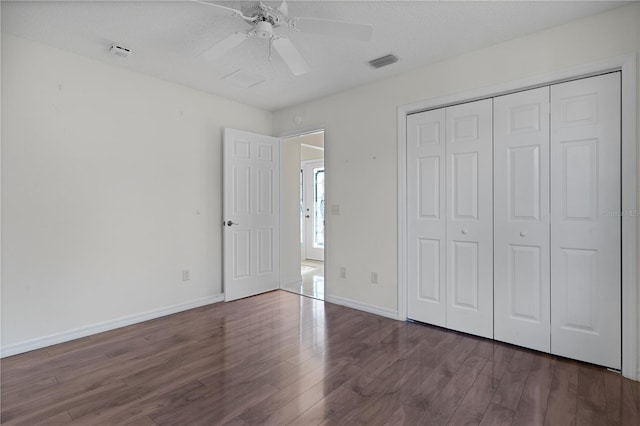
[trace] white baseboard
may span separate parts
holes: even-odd
[[[218,302],[224,301],[224,294],[219,294],[149,311],[102,322],[38,338],[28,340],[5,346],[0,349],[0,358],[6,357],[77,339],[102,332],[111,330],[180,312]]]
[[[393,319],[398,320],[398,313],[397,311],[357,301],[350,299],[337,296],[333,296],[325,295],[325,301],[331,303],[363,311],[374,314]]]

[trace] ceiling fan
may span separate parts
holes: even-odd
[[[271,48],[275,49],[294,75],[298,76],[308,73],[311,68],[290,39],[277,33],[276,28],[281,27],[287,27],[292,30],[362,41],[370,41],[372,35],[373,27],[369,25],[323,19],[288,16],[288,6],[285,0],[276,8],[266,4],[262,1],[239,10],[202,0],[193,0],[194,2],[210,6],[227,15],[238,17],[254,27],[248,31],[232,33],[201,54],[205,61],[213,62],[246,40],[254,37],[268,40],[271,60]]]

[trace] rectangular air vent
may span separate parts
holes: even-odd
[[[245,88],[249,88],[261,83],[265,81],[263,77],[240,70],[238,70],[224,77],[225,78],[222,79],[239,87]]]
[[[369,61],[369,63],[372,67],[377,69],[394,63],[398,61],[398,59],[395,55],[391,54],[389,54]]]

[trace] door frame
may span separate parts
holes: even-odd
[[[640,379],[640,371],[638,367],[638,327],[637,234],[638,224],[636,196],[637,185],[636,84],[637,78],[636,53],[628,55],[619,56],[600,61],[464,92],[447,95],[400,106],[397,110],[397,136],[398,198],[397,213],[398,251],[397,255],[398,275],[398,320],[407,320],[407,229],[406,146],[407,142],[406,125],[408,115],[419,112],[487,98],[615,71],[622,71],[621,82],[622,107],[621,112],[621,148],[622,212],[632,212],[622,217],[622,376],[635,380]]]
[[[299,130],[284,132],[275,137],[279,138],[281,142],[286,139],[322,132],[324,135],[324,163],[326,172],[327,158],[327,132],[323,125],[317,126],[305,126],[303,130]],[[324,281],[325,300],[326,300],[328,284],[327,279],[327,270],[329,247],[328,229],[330,221],[327,216],[327,211],[328,201],[327,197],[329,193],[327,190],[327,174],[325,174],[325,224],[324,247],[324,267],[323,271]],[[282,196],[280,202],[280,237],[282,242],[284,237],[283,232],[284,232]],[[284,262],[283,245],[281,245],[280,252],[280,268],[284,271]],[[280,282],[280,289],[285,289],[284,275],[281,273]],[[281,178],[280,183],[280,190],[283,191],[283,182]],[[282,149],[279,154],[282,168]]]

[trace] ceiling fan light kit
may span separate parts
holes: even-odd
[[[201,54],[204,61],[213,62],[236,47],[248,38],[254,37],[269,40],[269,48],[273,47],[294,75],[300,76],[310,72],[310,67],[302,55],[289,38],[278,34],[276,29],[284,24],[291,30],[298,32],[305,32],[341,38],[347,38],[360,41],[370,41],[373,29],[370,25],[322,19],[288,16],[288,6],[285,0],[276,8],[266,5],[261,1],[256,4],[246,8],[243,11],[200,0],[191,1],[209,6],[221,13],[234,17],[239,17],[254,27],[247,32],[237,32],[226,37]]]

